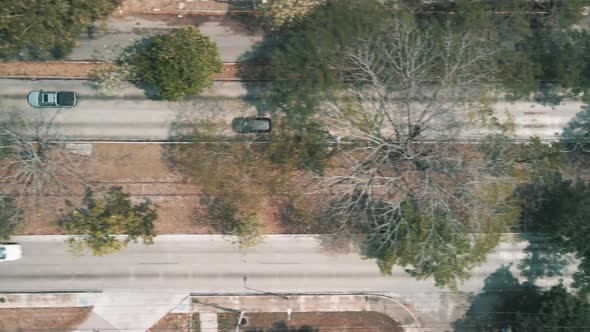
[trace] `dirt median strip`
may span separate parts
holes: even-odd
[[[0,77],[31,78],[91,78],[93,71],[110,64],[100,62],[82,61],[48,61],[44,62],[26,61],[9,61],[5,62],[0,62]],[[261,80],[264,69],[264,65],[250,65],[248,70],[243,70],[248,75],[239,75],[240,69],[245,64],[233,63],[225,63],[221,73],[213,75],[213,80],[226,81],[255,80]]]

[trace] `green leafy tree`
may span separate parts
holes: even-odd
[[[541,30],[524,40],[517,48],[524,62],[518,62],[507,64],[502,78],[513,98],[527,97],[532,94],[537,101],[549,104],[559,104],[565,97],[585,97],[590,87],[590,64],[587,60],[587,55],[590,50],[590,33],[586,31],[572,30]]]
[[[14,199],[9,197],[0,197],[0,240],[8,240],[15,230],[22,222],[22,210],[18,208],[14,205]]]
[[[272,89],[269,93],[270,103],[273,109],[283,111],[288,115],[306,117],[314,113],[317,102],[322,93],[339,83],[338,73],[335,69],[339,66],[348,47],[361,38],[367,38],[381,31],[384,27],[384,18],[388,17],[386,7],[377,0],[358,1],[354,0],[328,0],[325,5],[319,6],[302,21],[298,28],[287,32],[282,42],[272,51],[270,74],[273,85]]]
[[[482,293],[478,294],[472,299],[470,307],[463,318],[453,323],[454,330],[458,332],[469,331],[496,331],[507,329],[514,331],[566,331],[587,328],[590,324],[590,306],[585,298],[579,297],[568,292],[563,285],[552,286],[549,290],[543,290],[528,281],[522,284],[512,275],[508,266],[503,266],[487,278]]]
[[[82,254],[87,250],[96,255],[104,255],[114,253],[126,246],[132,241],[136,242],[140,236],[145,244],[152,244],[155,233],[154,221],[157,217],[154,205],[147,198],[140,204],[132,204],[129,194],[123,192],[121,187],[111,187],[101,198],[96,199],[92,190],[88,188],[85,193],[81,207],[73,207],[72,202],[66,201],[66,205],[73,210],[63,214],[59,222],[60,228],[68,234],[73,235],[68,241],[73,252],[77,254]],[[126,235],[125,239],[119,239],[117,235]]]
[[[308,15],[312,12],[315,7],[324,3],[324,0],[271,0],[262,4],[260,8],[261,15],[263,19],[263,23],[269,30],[279,30],[295,26],[303,20]]]
[[[40,60],[64,58],[75,46],[81,34],[96,21],[107,17],[120,4],[122,0],[67,0],[57,1],[35,0],[24,0],[20,1],[2,0],[0,4],[0,58],[7,59],[17,58],[22,59],[36,59]]]
[[[502,82],[501,87],[507,90],[509,97],[515,99],[533,96],[537,101],[548,104],[557,104],[566,97],[584,97],[590,85],[586,57],[589,43],[588,32],[571,29],[572,24],[576,23],[581,17],[583,8],[587,5],[584,1],[557,0],[551,1],[483,1],[458,0],[451,2],[436,4],[426,10],[418,10],[417,15],[421,23],[431,26],[442,25],[449,21],[460,29],[472,31],[475,36],[489,40],[495,44],[495,78]],[[450,18],[447,12],[454,12]]]
[[[207,37],[202,35],[197,28],[189,26],[177,29],[166,35],[152,37],[137,44],[134,53],[127,60],[131,64],[132,78],[138,84],[147,86],[154,89],[157,97],[167,100],[176,101],[188,96],[200,94],[204,89],[212,84],[212,74],[221,72],[223,66],[216,47]]]
[[[457,281],[468,279],[470,270],[484,261],[487,254],[493,250],[499,241],[499,229],[493,230],[487,229],[478,234],[464,234],[462,230],[458,230],[456,225],[445,221],[450,217],[445,215],[446,211],[440,210],[438,216],[420,212],[417,200],[410,200],[402,203],[401,210],[386,220],[373,220],[367,229],[359,229],[368,234],[364,248],[364,256],[370,258],[377,258],[380,269],[385,275],[391,275],[392,268],[397,265],[403,267],[412,276],[419,279],[433,278],[436,286],[441,287],[447,286],[453,290],[457,290]],[[373,211],[376,215],[384,219],[388,215],[384,211],[389,209],[385,206],[377,206]]]

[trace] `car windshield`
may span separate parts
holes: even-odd
[[[48,95],[47,94],[43,94],[43,100],[44,102],[48,102]]]
[[[0,260],[4,260],[6,257],[6,249],[4,247],[0,247]]]

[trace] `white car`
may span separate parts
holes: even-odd
[[[37,90],[33,91],[31,90],[27,96],[27,100],[30,106],[36,108],[71,108],[77,106],[78,97],[75,92],[65,91],[54,91]]]
[[[0,262],[9,261],[14,261],[20,259],[22,256],[22,247],[20,244],[14,243],[0,243]]]

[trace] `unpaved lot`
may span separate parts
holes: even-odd
[[[78,159],[76,168],[87,183],[98,193],[112,186],[121,186],[125,192],[129,193],[133,200],[140,201],[147,197],[158,206],[158,218],[156,222],[156,230],[158,234],[214,234],[213,222],[207,208],[207,201],[201,189],[181,174],[171,169],[165,157],[165,146],[157,144],[99,144],[92,144],[91,156]],[[75,204],[80,202],[84,192],[84,186],[73,181],[67,183],[67,190],[53,190],[42,196],[30,196],[21,198],[21,205],[25,211],[25,224],[15,233],[21,235],[60,234],[57,223],[61,210],[66,208],[64,200],[69,200]],[[258,213],[266,226],[266,233],[280,233],[303,232],[310,230],[300,223],[292,226],[280,222],[279,206],[285,201],[275,199],[262,201]]]
[[[202,193],[198,188],[185,179],[181,175],[170,170],[163,159],[163,151],[160,145],[152,144],[93,144],[91,156],[77,160],[78,165],[76,169],[83,173],[84,180],[98,192],[105,190],[111,186],[120,186],[136,200],[141,201],[145,196],[158,205],[158,213],[159,217],[156,223],[156,229],[159,234],[174,233],[209,233],[210,229],[204,222],[196,223],[206,218],[206,212],[200,207],[199,198]],[[80,183],[67,183],[68,190],[54,191],[47,195],[39,197],[28,197],[24,200],[25,212],[25,227],[18,232],[24,234],[59,234],[57,220],[60,214],[60,210],[65,208],[65,199],[79,204],[85,188]],[[203,211],[202,216],[198,211]]]

